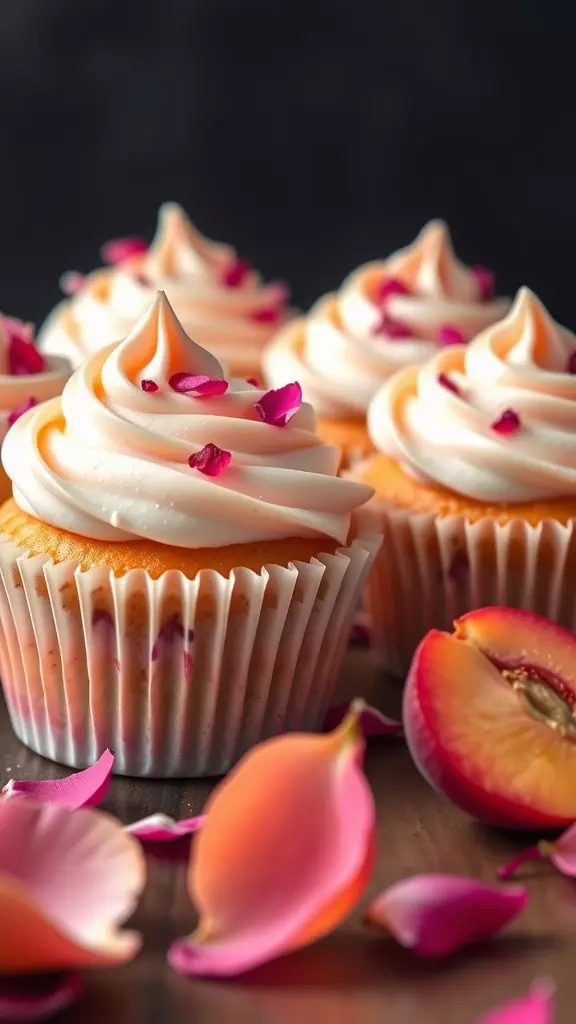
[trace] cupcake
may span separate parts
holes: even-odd
[[[368,486],[337,477],[338,452],[318,439],[313,408],[303,403],[297,383],[268,394],[240,380],[225,381],[218,359],[189,340],[162,292],[123,342],[98,349],[70,378],[61,397],[24,413],[8,434],[3,455],[15,496],[0,508],[0,671],[10,715],[17,736],[42,755],[79,768],[92,762],[107,745],[115,751],[118,773],[164,777],[222,774],[255,742],[284,730],[317,728],[323,720],[361,586],[381,541],[368,518],[357,511],[374,493]]]
[[[66,356],[75,367],[101,347],[125,337],[152,301],[158,289],[164,290],[186,330],[201,344],[213,352],[235,376],[258,375],[261,350],[276,329],[287,317],[287,288],[279,283],[265,285],[247,261],[239,259],[230,246],[208,240],[195,229],[179,205],[167,202],[160,209],[157,233],[149,249],[138,239],[117,240],[103,247],[102,254],[114,265],[96,271],[83,278],[79,274],[63,275],[63,287],[74,294],[59,304],[48,318],[39,335],[40,346],[46,353]]]
[[[378,559],[366,592],[376,642],[388,669],[404,675],[418,642],[432,628],[449,629],[453,620],[468,611],[493,604],[535,611],[576,631],[576,602],[574,583],[576,564],[576,335],[555,322],[532,292],[523,287],[506,319],[480,333],[469,345],[443,348],[420,368],[406,368],[391,379],[374,398],[368,416],[369,431],[378,453],[359,467],[355,477],[376,487],[373,505],[384,532],[386,556]]]
[[[35,348],[33,326],[13,318],[0,316],[0,445],[4,441],[7,431],[23,412],[42,401],[60,394],[70,373],[70,367],[64,359],[53,357],[45,357]],[[11,494],[11,481],[0,466],[0,502],[4,502]]]
[[[377,390],[395,371],[423,361],[442,347],[465,343],[479,331],[501,318],[509,308],[508,300],[494,298],[494,277],[485,267],[467,268],[456,259],[446,224],[433,220],[423,229],[412,245],[393,254],[387,261],[374,261],[359,268],[346,279],[339,292],[322,297],[306,317],[296,319],[279,331],[262,356],[265,378],[271,387],[294,377],[300,381],[305,399],[313,403],[319,416],[319,432],[323,438],[342,447],[345,466],[373,449],[366,428],[366,409]]]

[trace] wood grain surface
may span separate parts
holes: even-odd
[[[558,1024],[570,1024],[576,1016],[576,883],[557,875],[548,864],[528,865],[522,876],[530,891],[529,909],[495,941],[468,951],[441,965],[422,962],[361,925],[361,912],[368,899],[382,888],[411,873],[437,871],[462,873],[493,881],[496,867],[531,838],[481,827],[432,791],[414,768],[402,740],[371,741],[365,766],[377,800],[379,852],[371,887],[357,913],[334,935],[312,947],[254,971],[243,979],[226,982],[188,981],[171,972],[164,957],[170,940],[191,930],[196,919],[185,889],[185,861],[150,856],[148,886],[132,924],[144,934],[144,950],[130,966],[89,976],[85,1000],[58,1018],[58,1024],[295,1024],[344,1024],[473,1024],[481,1013],[509,997],[525,992],[535,977],[552,977],[557,984]],[[114,779],[104,806],[127,823],[158,810],[176,817],[199,813],[211,788],[212,781],[170,783]],[[399,711],[400,686],[379,676],[367,651],[350,650],[343,669],[339,697],[370,690],[375,703],[390,714]],[[49,778],[65,774],[65,770],[30,753],[13,737],[4,707],[0,701],[0,770],[3,778]]]

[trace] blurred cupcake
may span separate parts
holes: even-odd
[[[60,394],[70,373],[70,367],[65,360],[54,357],[45,357],[35,348],[33,326],[12,318],[0,316],[0,445],[11,426],[23,412],[42,401]],[[12,493],[11,481],[0,466],[0,502],[5,501]]]
[[[117,771],[131,775],[188,776],[223,773],[254,742],[285,730],[318,728],[327,708],[358,595],[381,539],[355,512],[373,494],[371,487],[337,478],[338,451],[317,438],[313,409],[302,403],[298,384],[268,394],[240,380],[225,382],[219,362],[187,337],[162,293],[126,340],[98,351],[71,376],[62,396],[21,416],[5,442],[4,463],[14,485],[14,497],[0,509],[0,578],[5,600],[0,601],[0,669],[9,711],[17,736],[42,755],[79,767],[91,763],[106,745],[115,750]]]
[[[265,285],[247,261],[240,259],[230,246],[208,240],[195,229],[180,206],[173,202],[160,207],[157,233],[149,249],[139,239],[120,239],[103,246],[102,255],[113,266],[95,271],[83,278],[78,274],[63,275],[62,287],[73,295],[55,308],[40,332],[39,343],[44,352],[66,356],[75,367],[99,348],[126,336],[160,289],[164,290],[186,330],[192,337],[215,354],[233,374],[240,377],[258,374],[261,350],[276,329],[287,317],[288,291],[283,283]]]
[[[402,370],[375,396],[367,417],[371,436],[379,453],[359,467],[356,477],[376,487],[374,506],[384,532],[386,556],[378,559],[367,589],[375,640],[389,669],[404,675],[418,642],[430,628],[449,629],[453,620],[469,610],[490,605],[517,607],[537,612],[572,630],[576,630],[576,600],[573,582],[576,568],[576,335],[554,322],[534,294],[523,288],[507,318],[478,335],[468,347],[458,346],[443,349],[422,367]]]
[[[463,343],[504,315],[510,306],[508,300],[494,298],[494,277],[486,268],[464,266],[456,259],[446,224],[434,220],[425,227],[412,245],[395,253],[386,260],[363,265],[346,279],[339,292],[322,297],[306,317],[296,319],[279,331],[262,356],[266,381],[273,387],[288,379],[299,379],[305,399],[313,403],[319,416],[319,432],[324,439],[342,446],[345,466],[373,449],[365,425],[368,405],[381,384],[402,367],[420,363],[440,348]]]

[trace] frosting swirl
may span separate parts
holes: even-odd
[[[362,266],[348,277],[339,291],[322,297],[305,318],[300,318],[281,330],[264,353],[263,364],[267,378],[272,385],[295,376],[301,383],[305,398],[313,403],[319,414],[341,418],[363,418],[369,403],[379,386],[393,373],[406,366],[422,362],[436,351],[443,338],[442,328],[458,332],[464,342],[503,316],[510,306],[507,300],[486,298],[478,268],[467,269],[455,256],[447,227],[442,221],[431,221],[420,233],[413,244],[393,254],[385,261],[375,261]]]
[[[480,501],[501,503],[564,498],[576,495],[576,335],[554,321],[532,291],[522,288],[507,318],[478,335],[468,346],[444,349],[420,368],[409,368],[395,375],[377,394],[368,412],[368,429],[377,448],[398,460],[406,470],[424,482],[441,484],[455,492]]]
[[[264,285],[259,275],[238,259],[233,247],[208,240],[195,229],[180,206],[173,202],[160,207],[157,233],[149,249],[128,258],[117,265],[90,273],[73,297],[60,303],[46,321],[39,335],[40,346],[48,353],[64,355],[76,366],[100,347],[125,337],[148,306],[159,289],[165,291],[186,331],[216,354],[235,373],[242,375],[257,371],[262,348],[286,316],[285,304],[286,290],[279,284]],[[243,273],[232,282],[229,270],[241,266]]]
[[[32,325],[28,325],[0,316],[0,444],[9,429],[11,415],[31,400],[39,403],[60,394],[71,371],[69,364],[63,359],[55,357],[40,360],[38,370],[22,373],[23,367],[16,373],[11,371],[10,360],[10,331],[14,330],[20,335],[23,346],[33,345],[33,332]]]
[[[117,541],[141,538],[192,549],[297,537],[327,537],[346,542],[352,511],[369,499],[372,488],[336,477],[340,450],[322,443],[315,432],[315,414],[310,406],[303,404],[282,429],[262,421],[254,407],[264,393],[240,380],[232,380],[226,393],[198,398],[175,390],[168,383],[178,372],[222,380],[220,362],[188,338],[162,292],[123,343],[99,350],[71,376],[61,397],[22,415],[5,441],[4,466],[14,485],[14,498],[21,509],[50,524],[90,538]],[[209,443],[231,452],[231,464],[215,479],[189,467],[189,456]],[[152,380],[158,390],[148,391]]]

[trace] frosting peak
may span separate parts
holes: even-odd
[[[442,220],[432,220],[424,227],[412,244],[394,253],[388,260],[388,270],[391,277],[400,279],[410,291],[423,297],[442,298],[474,302],[481,299],[477,278],[472,271],[459,261],[455,255],[447,225]]]
[[[243,380],[231,380],[225,393],[220,389],[194,392],[178,390],[173,381],[180,374],[220,381],[224,375],[218,360],[188,338],[165,295],[161,293],[124,341],[98,351],[72,375],[61,397],[24,413],[11,430],[4,445],[3,462],[14,485],[14,498],[23,510],[52,525],[90,538],[117,541],[140,538],[193,549],[296,537],[331,537],[342,543],[347,539],[352,511],[371,497],[372,489],[337,477],[339,449],[323,444],[315,432],[315,414],[310,406],[302,403],[283,427],[264,423],[256,408],[264,393]],[[220,453],[219,475],[209,475],[204,464],[206,451]]]
[[[409,368],[394,376],[375,397],[368,414],[369,431],[377,448],[399,460],[406,470],[425,482],[439,483],[463,495],[486,502],[509,503],[576,496],[576,377],[572,371],[576,349],[576,335],[555,321],[532,291],[523,287],[507,317],[479,334],[468,346],[454,346],[441,351],[420,368]]]

